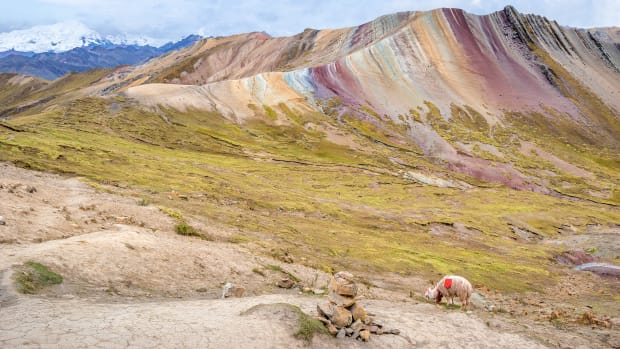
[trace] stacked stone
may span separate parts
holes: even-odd
[[[398,334],[399,330],[384,331],[382,325],[374,321],[357,301],[359,298],[357,294],[358,290],[352,274],[344,271],[335,274],[330,281],[328,288],[328,301],[317,306],[320,321],[324,323],[329,333],[339,338],[350,337],[354,339],[369,340],[371,333],[378,334]]]

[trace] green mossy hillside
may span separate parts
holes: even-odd
[[[446,170],[443,164],[421,155],[413,142],[404,142],[406,129],[399,124],[376,120],[357,121],[350,115],[341,120],[319,113],[304,114],[281,105],[269,108],[291,121],[276,127],[269,118],[254,118],[243,124],[233,123],[218,113],[191,110],[183,113],[162,108],[156,111],[146,110],[127,100],[88,97],[64,102],[45,110],[30,110],[3,122],[12,128],[0,128],[0,160],[13,162],[27,168],[75,174],[92,181],[129,187],[141,197],[159,207],[173,207],[184,216],[202,216],[213,222],[236,228],[239,232],[235,239],[260,253],[271,255],[274,250],[285,250],[293,261],[324,270],[347,269],[362,272],[387,272],[434,277],[439,273],[458,273],[470,278],[474,283],[505,291],[534,290],[560,274],[552,257],[561,251],[557,247],[521,239],[512,230],[513,225],[544,237],[555,237],[564,225],[583,231],[587,225],[620,222],[620,212],[612,206],[490,185],[475,186],[470,189],[444,188],[420,184],[402,176],[408,171],[437,174],[449,180],[460,180],[473,184],[480,183],[475,178]],[[501,129],[488,125],[479,114],[467,107],[454,108],[455,122],[449,123],[433,112],[432,104],[427,103],[431,110],[423,119],[449,141],[472,141],[493,145],[518,168],[534,172],[533,166],[550,166],[520,153],[516,144],[501,142],[502,134],[513,133],[525,139],[526,134],[515,123]],[[598,152],[573,155],[577,164],[594,164],[589,168],[601,178],[594,186],[610,184],[619,174],[603,148]],[[355,146],[332,143],[323,131],[310,125],[338,126]],[[177,199],[172,192],[186,195],[188,200]],[[555,142],[551,147],[565,147]]]

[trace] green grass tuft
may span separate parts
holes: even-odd
[[[45,266],[39,263],[31,261],[29,261],[24,264],[23,269],[19,271],[15,280],[18,286],[19,291],[26,294],[34,294],[43,288],[49,286],[62,283],[63,279],[62,276],[50,270]]]
[[[320,321],[306,314],[297,307],[294,308],[298,314],[298,328],[294,335],[296,338],[301,339],[308,343],[312,341],[314,335],[319,334],[327,334],[327,330],[324,324]]]
[[[185,236],[202,237],[202,235],[193,227],[185,222],[181,222],[177,224],[176,224],[174,230],[175,228],[175,232],[179,235]]]

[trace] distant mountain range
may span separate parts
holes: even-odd
[[[112,35],[104,36],[88,27],[79,21],[68,21],[49,25],[39,25],[28,29],[16,30],[10,32],[0,33],[0,52],[12,50],[24,52],[32,52],[39,53],[52,51],[57,52],[67,51],[77,47],[93,45],[99,45],[103,46],[112,45],[133,45],[158,47],[166,43],[166,40],[160,40],[151,38],[146,36]]]
[[[6,33],[0,33],[0,72],[17,73],[53,80],[70,72],[80,72],[95,68],[105,68],[123,65],[133,65],[173,50],[189,46],[203,37],[196,35],[190,35],[179,41],[165,43],[161,41],[147,37],[130,37],[126,35],[114,36],[103,36],[79,22],[71,21],[45,26],[37,26],[24,30],[18,30]]]

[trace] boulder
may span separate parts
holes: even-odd
[[[288,278],[284,278],[277,282],[276,285],[281,288],[289,289],[293,287],[295,284],[296,283],[292,280]]]
[[[329,291],[335,293],[339,295],[350,297],[355,297],[357,294],[357,286],[353,279],[353,274],[346,272],[337,272],[331,279],[329,285]]]
[[[335,311],[335,307],[331,303],[325,302],[317,305],[317,311],[319,315],[324,317],[328,319],[332,319],[334,315]]]
[[[231,296],[239,298],[243,296],[245,292],[245,288],[244,287],[234,286],[231,290]]]
[[[359,320],[365,323],[366,320],[368,316],[365,310],[359,303],[354,303],[349,309],[349,311],[351,311],[353,318],[354,321]]]
[[[337,306],[333,308],[335,311],[331,320],[336,327],[340,328],[349,326],[352,322],[352,316],[350,311],[343,307],[339,307]]]
[[[330,302],[338,306],[345,307],[351,307],[357,300],[357,298],[353,297],[346,296],[340,295],[335,292],[331,290],[328,295],[328,298]]]
[[[346,331],[344,328],[342,329],[336,334],[336,338],[340,339],[344,339],[346,336]]]

